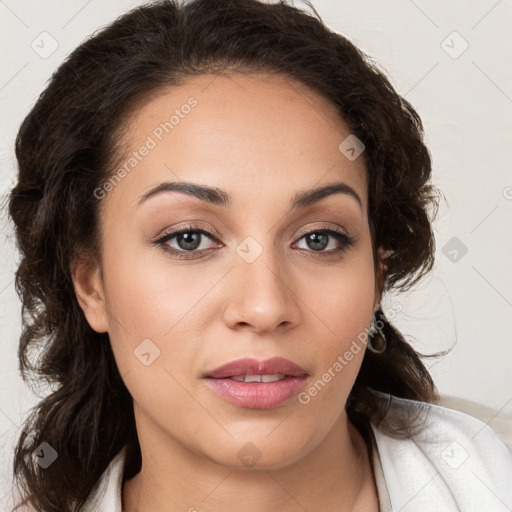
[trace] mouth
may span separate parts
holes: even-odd
[[[276,357],[264,361],[248,358],[237,360],[222,366],[204,375],[208,387],[224,400],[237,406],[255,409],[269,409],[287,404],[291,399],[295,397],[308,379],[309,375],[302,367],[288,360]]]

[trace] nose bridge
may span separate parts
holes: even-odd
[[[267,236],[264,241],[265,247],[252,236],[249,236],[236,247],[236,252],[238,257],[237,266],[237,273],[242,281],[247,286],[252,288],[252,290],[243,290],[246,292],[250,291],[249,296],[261,295],[266,296],[266,300],[270,300],[274,302],[284,300],[286,295],[281,255],[276,252],[271,236]]]
[[[226,312],[226,319],[232,326],[238,322],[249,324],[254,328],[260,330],[268,330],[276,327],[283,322],[295,322],[297,318],[297,311],[289,273],[284,270],[285,266],[281,255],[275,251],[271,236],[265,237],[265,246],[254,237],[248,236],[235,249],[234,289],[229,295],[229,302]]]

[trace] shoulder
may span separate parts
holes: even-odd
[[[381,426],[376,427],[385,432],[395,431],[397,426],[408,424],[413,425],[411,438],[420,443],[427,443],[432,444],[433,440],[440,437],[451,437],[455,435],[462,439],[467,439],[471,440],[470,444],[481,445],[485,442],[496,443],[505,447],[508,452],[512,457],[512,417],[478,403],[456,397],[445,395],[435,404],[400,398],[382,393],[375,392],[380,398],[388,403],[388,411]]]
[[[466,399],[449,395],[443,395],[437,405],[453,410],[459,411],[478,419],[490,427],[498,437],[512,453],[512,416],[506,414],[502,409],[497,411],[485,405]]]
[[[443,406],[408,400],[381,394],[382,398],[389,401],[388,414],[379,426],[372,425],[384,474],[393,501],[393,507],[404,512],[411,510],[444,510],[448,511],[485,510],[509,510],[512,505],[512,451],[485,422],[466,413]],[[399,437],[393,434],[394,427],[411,422],[415,425],[412,435]]]

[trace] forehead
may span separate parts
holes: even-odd
[[[192,181],[230,191],[231,197],[257,191],[262,194],[279,191],[283,201],[292,195],[285,190],[300,190],[335,181],[343,181],[356,190],[366,211],[367,196],[364,157],[351,161],[340,151],[339,146],[350,135],[350,131],[330,101],[298,82],[284,76],[254,73],[222,75],[205,74],[186,79],[181,85],[162,88],[145,101],[126,121],[121,152],[116,170],[124,166],[128,174],[110,195],[117,196],[121,190],[134,201],[162,181]]]

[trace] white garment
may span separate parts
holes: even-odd
[[[383,422],[378,426],[371,423],[375,447],[372,461],[380,503],[380,512],[512,512],[512,447],[507,447],[490,427],[481,421],[467,414],[441,406],[393,397],[377,392],[382,400],[390,401],[390,407]],[[122,512],[122,492],[125,451],[124,447],[113,459],[99,481],[99,485],[89,498],[83,512]],[[416,418],[421,427],[411,438],[397,439],[386,433],[386,427],[399,418]]]
[[[467,414],[441,406],[394,398],[385,421],[394,417],[421,414],[425,415],[422,429],[410,439],[395,439],[383,432],[382,425],[378,429],[372,424],[382,466],[383,475],[389,492],[392,510],[399,512],[512,512],[512,448],[505,445],[491,428],[481,421]]]

